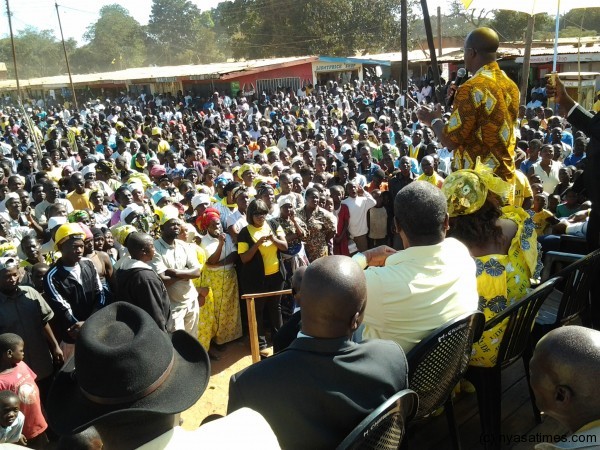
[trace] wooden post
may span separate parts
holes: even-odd
[[[242,295],[242,299],[246,300],[248,325],[249,337],[251,350],[252,362],[255,363],[259,362],[261,359],[259,347],[258,336],[257,323],[255,305],[255,299],[259,298],[278,297],[282,295],[287,295],[292,293],[291,289],[285,290],[264,293],[248,294]]]
[[[407,20],[408,12],[407,0],[400,0],[401,6],[401,28],[400,32],[401,34],[401,64],[400,87],[401,91],[406,93],[408,95],[409,86],[408,81],[408,18]],[[404,106],[408,103],[407,99]]]
[[[532,45],[535,17],[533,14],[528,17],[528,21],[525,39],[525,47],[523,61],[522,75],[521,79],[520,98],[520,105],[526,104],[529,77],[530,65],[531,47]]]

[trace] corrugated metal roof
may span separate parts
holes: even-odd
[[[578,47],[575,45],[558,46],[558,54],[569,54],[586,53],[584,54],[593,53],[600,53],[600,44],[596,44],[591,46],[584,46]],[[532,48],[531,55],[549,55],[554,53],[553,46],[548,48]]]
[[[252,71],[276,67],[284,65],[294,65],[312,61],[318,59],[315,55],[306,57],[292,57],[217,63],[202,65],[188,65],[153,67],[133,68],[109,72],[86,74],[77,74],[72,76],[74,84],[122,84],[129,81],[147,80],[149,82],[170,78],[179,79],[193,79],[197,77],[206,77],[203,79],[219,79],[220,76],[241,71]],[[46,88],[61,87],[69,84],[68,74],[57,76],[20,80],[21,88]],[[0,89],[16,89],[16,80],[2,80],[0,84]]]

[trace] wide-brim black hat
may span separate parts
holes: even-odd
[[[79,432],[102,420],[118,420],[119,416],[127,417],[142,413],[169,415],[176,414],[193,406],[206,389],[210,376],[210,363],[207,353],[195,338],[181,330],[169,335],[160,330],[152,318],[143,310],[129,303],[117,302],[106,307],[92,315],[83,325],[76,346],[75,355],[58,374],[50,390],[47,403],[48,420],[51,427],[59,434],[71,434]]]

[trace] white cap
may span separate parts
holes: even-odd
[[[206,205],[210,205],[210,199],[209,195],[202,193],[194,196],[191,201],[192,208],[195,209],[200,205],[204,204]]]
[[[140,214],[144,211],[143,207],[134,203],[133,203],[129,205],[121,212],[120,218],[122,222],[126,221],[127,217],[133,213]]]
[[[284,205],[287,204],[291,204],[295,210],[298,206],[298,199],[295,195],[290,193],[290,194],[280,196],[277,200],[277,204],[280,208]]]
[[[52,230],[54,228],[67,222],[67,218],[64,216],[54,216],[49,219],[48,220],[47,224],[48,226],[48,230]]]

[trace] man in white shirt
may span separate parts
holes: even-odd
[[[371,195],[355,182],[348,182],[345,187],[348,197],[341,202],[348,207],[350,215],[348,229],[350,236],[356,244],[358,251],[362,252],[368,250],[368,243],[367,236],[369,229],[367,221],[367,216],[369,209],[375,206],[376,202]]]
[[[158,211],[161,237],[155,241],[155,255],[150,264],[165,284],[171,303],[171,311],[175,330],[184,330],[193,336],[197,336],[199,315],[198,293],[192,283],[193,279],[200,277],[200,268],[195,252],[188,244],[178,239],[181,230],[182,222],[179,218],[179,212],[174,206],[168,205]]]
[[[394,201],[395,224],[405,249],[399,252],[384,246],[358,253],[353,258],[364,268],[367,281],[367,306],[365,311],[363,339],[377,338],[395,340],[407,354],[413,347],[434,330],[448,321],[462,314],[477,310],[478,304],[475,263],[467,248],[457,240],[445,237],[449,222],[446,199],[439,189],[429,183],[416,181],[401,189]]]

